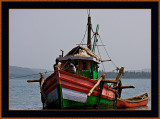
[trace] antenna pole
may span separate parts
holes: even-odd
[[[92,26],[91,21],[90,12],[89,10],[88,19],[88,34],[87,47],[91,50],[92,50],[91,47],[91,30]]]

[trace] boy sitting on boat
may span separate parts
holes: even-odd
[[[76,74],[76,68],[74,64],[72,63],[71,59],[69,59],[66,65],[65,65],[63,70],[67,72],[69,72],[75,74]],[[61,69],[62,69],[61,64],[58,64],[58,62],[60,61],[56,60],[56,64],[54,64],[53,68],[54,66],[54,70],[55,70],[59,67]]]
[[[69,61],[68,59],[68,63],[66,65],[64,70],[71,73],[76,74],[76,70],[75,66],[70,59]]]

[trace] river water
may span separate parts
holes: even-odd
[[[9,110],[42,110],[42,106],[41,102],[40,91],[39,83],[38,82],[32,83],[26,83],[28,82],[26,81],[30,79],[20,79],[21,78],[17,79],[10,79],[9,82]],[[130,109],[131,110],[151,110],[151,79],[122,79],[122,83],[124,86],[133,85],[135,86],[135,88],[127,89],[123,89],[122,94],[122,98],[127,98],[136,96],[144,93],[147,92],[149,93],[149,101],[147,106],[143,107]]]

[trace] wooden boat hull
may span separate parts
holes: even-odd
[[[74,74],[69,73],[64,71],[56,71],[56,72],[49,76],[45,81],[42,87],[43,90],[42,91],[43,99],[42,104],[43,102],[45,107],[54,108],[63,108],[67,107],[69,108],[73,107],[78,108],[82,108],[97,107],[95,106],[100,105],[103,107],[109,107],[113,108],[115,105],[115,90],[112,89],[107,87],[105,84],[103,87],[102,94],[99,102],[99,97],[100,87],[97,87],[93,92],[91,96],[87,96],[87,95],[92,87],[96,84],[96,81],[93,80],[85,77]]]
[[[148,103],[149,96],[148,93],[144,93],[144,94],[138,96],[125,99],[117,98],[117,105],[116,103],[117,107],[118,108],[125,108],[138,107],[147,105]]]

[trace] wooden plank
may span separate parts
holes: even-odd
[[[105,78],[105,74],[103,74],[99,79],[92,89],[89,91],[88,96],[90,96],[95,88],[99,85],[103,78],[104,79]]]

